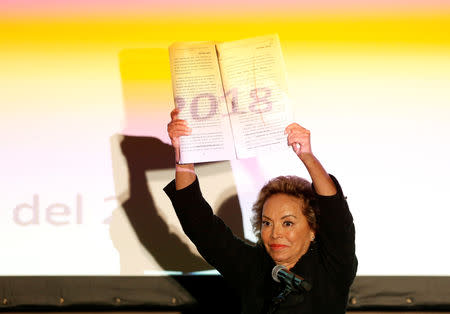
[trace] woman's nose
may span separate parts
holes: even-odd
[[[271,236],[271,237],[275,239],[280,237],[281,235],[281,228],[279,226],[275,225],[274,225],[272,229]]]

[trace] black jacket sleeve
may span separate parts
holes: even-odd
[[[317,235],[323,255],[324,261],[329,268],[331,273],[335,274],[337,280],[343,281],[343,284],[350,285],[356,273],[357,261],[355,254],[355,229],[352,216],[349,209],[346,199],[340,186],[336,178],[332,175],[331,177],[337,189],[337,193],[332,196],[322,196],[317,194],[313,185],[313,189],[316,194],[317,204],[319,211],[318,223],[319,227]]]
[[[220,218],[214,215],[210,206],[203,197],[200,188],[198,178],[192,184],[181,190],[176,190],[174,180],[163,189],[170,199],[185,233],[196,246],[200,254],[227,279],[233,282],[239,282],[245,278],[247,270],[251,267],[252,255],[256,258],[257,250],[240,239],[234,236],[232,232],[224,223]]]

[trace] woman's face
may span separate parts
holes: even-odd
[[[311,242],[314,238],[314,233],[309,226],[307,220],[302,211],[302,203],[299,198],[290,195],[279,193],[269,197],[264,204],[262,214],[261,238],[267,251],[276,264],[280,264],[285,266],[289,269],[293,267],[296,263],[307,251]]]

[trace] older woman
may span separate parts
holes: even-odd
[[[229,228],[212,212],[211,208],[202,196],[193,164],[176,165],[175,180],[167,185],[164,190],[171,200],[184,231],[193,242],[202,256],[224,276],[238,292],[241,297],[243,313],[345,313],[349,289],[356,274],[357,260],[355,255],[353,219],[349,211],[346,200],[336,179],[328,174],[312,152],[310,142],[310,132],[294,122],[286,128],[288,143],[309,172],[313,183],[293,176],[275,178],[263,187],[253,208],[254,213],[253,226],[259,241],[254,247],[233,235]],[[168,132],[177,157],[179,148],[179,137],[189,135],[191,130],[185,121],[178,119],[178,109],[171,112],[172,121],[168,124]],[[280,282],[275,281],[271,275],[275,265],[286,268],[281,272],[287,276],[276,277]]]

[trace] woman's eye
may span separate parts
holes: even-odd
[[[289,221],[285,221],[284,224],[284,225],[289,227],[293,225],[293,222]]]
[[[268,221],[262,221],[262,226],[270,226],[270,222]]]

